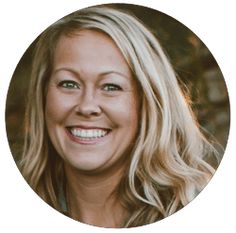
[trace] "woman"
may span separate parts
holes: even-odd
[[[56,22],[40,35],[36,46],[31,79],[26,119],[26,131],[24,150],[21,166],[22,173],[34,190],[51,206],[74,219],[90,224],[107,227],[130,227],[148,224],[169,216],[190,202],[205,185],[214,173],[213,167],[205,161],[207,157],[217,153],[201,133],[188,103],[188,97],[181,92],[174,72],[158,41],[143,24],[129,14],[106,7],[92,7],[71,14]]]

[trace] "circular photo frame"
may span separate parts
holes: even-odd
[[[63,214],[75,220],[91,225],[114,228],[135,227],[156,222],[173,214],[188,204],[202,191],[214,174],[222,158],[227,143],[230,121],[230,111],[228,93],[222,73],[214,57],[202,41],[189,29],[179,22],[164,13],[146,7],[128,4],[106,4],[79,10],[62,18],[43,31],[29,47],[17,65],[10,84],[6,106],[6,126],[9,144],[16,164],[31,188],[48,204]]]

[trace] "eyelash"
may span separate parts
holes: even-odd
[[[69,80],[66,80],[59,82],[58,86],[61,87],[69,89],[79,89],[80,87],[78,83],[74,81]]]
[[[58,86],[61,87],[68,89],[80,89],[80,85],[76,82],[71,80],[65,80],[60,82],[59,82]],[[123,89],[120,86],[112,83],[107,83],[102,86],[102,88],[103,90],[109,92],[117,91],[121,91]]]
[[[123,89],[118,85],[110,83],[108,83],[103,85],[103,90],[110,92],[113,91],[120,91]]]

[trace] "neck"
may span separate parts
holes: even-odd
[[[67,197],[69,213],[72,218],[88,224],[99,226],[108,227],[121,227],[123,224],[125,214],[126,216],[125,211],[119,202],[115,192],[114,192],[122,177],[123,171],[117,171],[112,174],[103,175],[93,174],[95,175],[81,173],[74,168],[72,168],[66,165],[65,168],[67,179]]]

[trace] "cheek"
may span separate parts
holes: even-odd
[[[130,127],[129,127],[133,134],[136,135],[137,135],[139,123],[139,117],[140,119],[139,114],[140,114],[139,103],[138,99],[134,96],[129,103],[129,106],[127,106],[129,110],[129,118],[130,122],[129,123]]]
[[[48,122],[52,122],[57,123],[63,120],[71,107],[70,108],[71,102],[71,101],[66,98],[62,98],[61,95],[58,94],[57,91],[52,88],[51,89],[49,88],[46,98],[45,115],[47,123]]]
[[[51,92],[49,88],[49,91],[46,97],[46,103],[45,112],[46,122],[48,123],[53,121],[57,119],[58,117],[58,115],[59,111],[58,110],[59,102],[56,97],[56,96],[53,95],[52,90]]]
[[[127,96],[126,98],[116,99],[114,103],[112,101],[109,105],[110,112],[112,115],[112,117],[117,124],[121,126],[123,126],[128,129],[128,128],[132,130],[133,131],[135,131],[137,128],[139,116],[138,115],[138,103],[134,97],[132,96]]]

